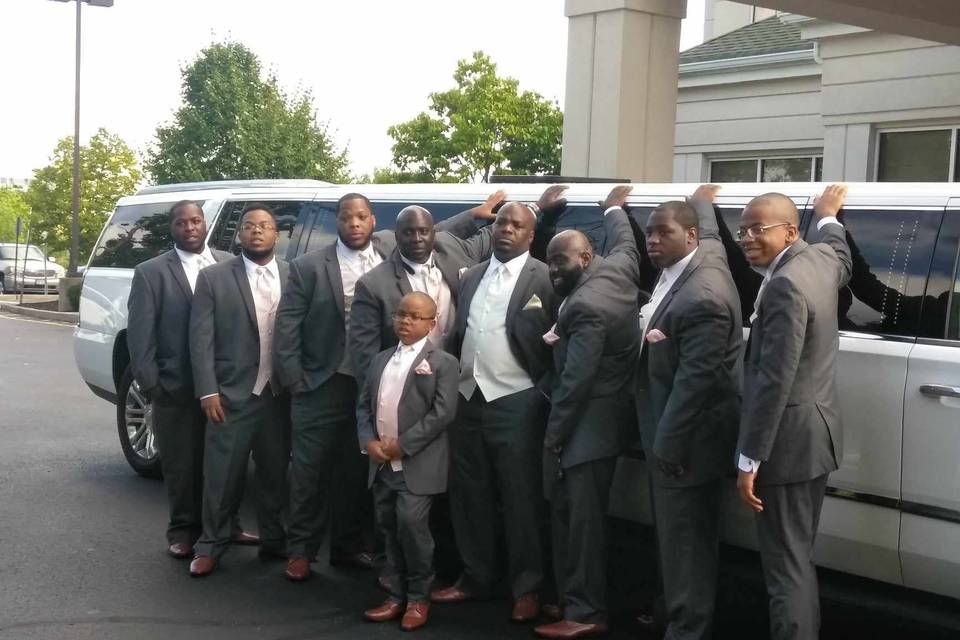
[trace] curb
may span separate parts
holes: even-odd
[[[79,321],[79,312],[64,312],[36,309],[9,302],[0,302],[0,312],[5,312],[17,314],[29,317],[62,323],[76,325]]]

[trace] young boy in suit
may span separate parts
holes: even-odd
[[[427,336],[436,323],[436,305],[430,297],[420,292],[413,292],[403,297],[393,315],[394,330],[400,341],[400,345],[382,351],[373,360],[358,400],[357,418],[360,447],[369,454],[369,484],[373,492],[378,525],[386,542],[390,595],[382,605],[363,612],[368,621],[382,622],[402,617],[401,626],[406,632],[426,625],[429,608],[429,594],[434,575],[432,563],[435,546],[428,523],[433,496],[447,491],[448,449],[446,428],[456,415],[459,374],[459,361],[428,340]]]

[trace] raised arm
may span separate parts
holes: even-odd
[[[501,189],[489,195],[483,203],[472,208],[459,213],[435,224],[434,228],[437,233],[444,232],[462,240],[466,240],[476,234],[495,219],[495,210],[504,203],[507,193]]]
[[[157,341],[156,328],[158,318],[153,290],[141,267],[136,267],[128,300],[127,343],[130,355],[130,361],[134,376],[143,392],[149,397],[159,386],[159,368],[156,357],[156,345]]]
[[[706,184],[700,186],[688,200],[689,204],[696,210],[698,217],[698,234],[700,246],[709,247],[717,253],[726,257],[725,249],[721,239],[719,223],[713,205],[716,195],[720,188],[718,185]]]
[[[837,288],[845,286],[850,279],[852,272],[852,256],[843,227],[837,217],[840,213],[847,191],[847,186],[840,184],[835,184],[827,187],[821,195],[816,198],[814,210],[820,236],[817,242],[828,245],[833,251],[837,260]]]

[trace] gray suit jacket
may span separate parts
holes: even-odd
[[[553,346],[553,356],[556,373],[551,394],[551,407],[545,438],[546,448],[562,447],[560,463],[564,468],[619,454],[624,442],[625,426],[631,422],[631,392],[637,357],[638,339],[637,335],[639,258],[638,248],[626,214],[622,209],[607,213],[604,222],[610,251],[607,257],[596,256],[564,303],[556,322],[556,329],[559,339]]]
[[[391,255],[390,259],[377,266],[358,281],[351,311],[349,338],[349,348],[358,385],[362,385],[372,359],[380,351],[398,345],[398,340],[393,329],[392,315],[403,296],[411,292],[407,270],[397,250]],[[456,307],[460,277],[460,269],[471,266],[489,257],[492,252],[492,225],[488,225],[466,240],[444,231],[437,232],[434,247],[434,260],[450,290],[452,301]]]
[[[508,341],[511,352],[536,386],[549,392],[549,375],[553,368],[551,348],[541,338],[552,326],[559,302],[550,281],[547,266],[537,259],[529,256],[517,281],[509,302],[506,315],[506,328]],[[468,269],[461,278],[454,328],[445,348],[459,360],[462,346],[466,333],[470,308],[479,285],[490,264],[489,259]],[[535,294],[540,299],[541,307],[525,308]]]
[[[134,378],[148,395],[161,388],[170,396],[185,401],[193,400],[193,378],[190,358],[188,332],[193,293],[176,250],[172,249],[140,264],[135,269],[128,301],[127,342]],[[231,254],[212,249],[214,260],[219,262],[233,258]]]
[[[238,405],[248,400],[254,388],[259,367],[260,342],[253,296],[241,255],[205,269],[199,273],[190,319],[190,349],[195,386],[195,394],[198,398],[212,394],[220,394],[227,405]],[[277,258],[282,292],[286,285],[289,264]],[[270,382],[275,395],[280,391],[274,370],[274,379]]]
[[[742,324],[740,298],[729,271],[713,207],[708,202],[692,202],[699,213],[700,244],[694,256],[666,294],[647,324],[648,331],[656,328],[666,336],[665,340],[644,344],[638,372],[637,401],[641,435],[653,482],[659,486],[672,487],[696,486],[732,472],[731,461],[736,441],[742,393]],[[683,465],[684,473],[679,477],[665,476],[654,458]]]
[[[407,376],[398,407],[399,445],[404,454],[402,459],[404,479],[410,491],[415,494],[426,495],[446,492],[449,456],[446,428],[455,418],[458,399],[459,365],[455,358],[434,345],[428,340],[421,352],[415,359]],[[388,361],[395,351],[394,347],[385,350],[375,356],[359,396],[357,407],[357,424],[360,447],[364,449],[368,441],[379,438],[375,428],[381,376]],[[414,369],[423,361],[429,362],[432,374],[418,374]],[[369,485],[373,484],[379,465],[370,459]]]
[[[299,257],[290,263],[290,277],[277,311],[274,351],[274,367],[281,385],[295,391],[310,391],[319,387],[335,373],[343,360],[346,343],[344,292],[335,242],[327,246]],[[394,233],[388,230],[375,233],[371,241],[375,251],[385,258],[393,252],[396,245]]]
[[[784,484],[810,480],[836,469],[842,459],[842,432],[835,378],[838,343],[838,289],[846,284],[851,274],[851,256],[842,226],[829,223],[819,232],[823,241],[812,244],[799,240],[787,250],[762,294],[751,331],[745,365],[743,413],[741,418],[738,451],[761,463],[756,483],[762,485]]]

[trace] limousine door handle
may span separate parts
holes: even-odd
[[[925,395],[934,396],[955,397],[960,398],[960,387],[940,384],[924,384],[919,387],[920,392]]]

